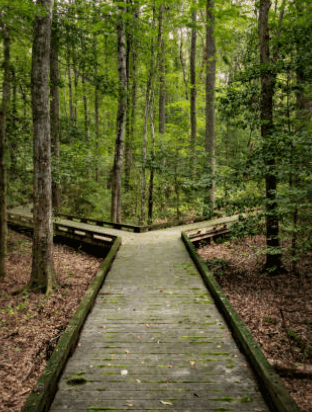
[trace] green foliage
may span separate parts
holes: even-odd
[[[247,236],[252,236],[263,232],[263,223],[262,214],[252,215],[247,216],[239,215],[238,222],[235,222],[230,225],[230,234],[232,239],[236,239],[243,238]]]
[[[206,263],[208,268],[213,271],[214,275],[216,275],[220,277],[223,275],[228,263],[226,259],[222,258],[214,258],[216,259],[209,260],[208,259]]]
[[[205,67],[204,44],[205,23],[200,17],[194,26],[191,13],[196,10],[199,18],[206,2],[169,2],[164,14],[163,35],[165,43],[166,133],[160,135],[158,118],[159,76],[158,11],[162,2],[132,3],[77,0],[73,2],[59,0],[57,9],[59,49],[60,133],[60,159],[53,159],[53,180],[60,185],[63,211],[109,221],[116,127],[118,86],[116,35],[116,12],[121,13],[125,23],[129,65],[127,126],[125,151],[130,159],[129,172],[122,191],[122,219],[135,224],[139,221],[142,160],[142,144],[146,89],[150,65],[152,38],[155,50],[152,108],[155,134],[154,144],[149,125],[146,167],[146,200],[148,196],[150,172],[154,171],[153,221],[158,222],[170,219],[208,215],[241,213],[239,224],[231,226],[232,236],[238,238],[263,232],[266,206],[265,177],[272,172],[267,160],[274,160],[276,166],[273,172],[277,179],[277,210],[283,242],[289,249],[288,258],[295,264],[312,246],[311,210],[312,206],[311,118],[309,109],[312,97],[311,5],[303,2],[304,11],[299,13],[293,2],[288,2],[279,33],[279,9],[270,11],[270,51],[272,57],[278,48],[278,57],[265,67],[259,64],[258,24],[255,12],[258,5],[241,2],[215,2],[217,58],[216,100],[216,172],[213,178],[208,166],[205,145]],[[11,101],[8,109],[7,134],[8,207],[31,202],[33,173],[32,158],[32,124],[30,82],[32,33],[35,8],[32,0],[2,0],[0,8],[11,35]],[[261,135],[260,105],[261,101],[261,77],[264,73],[275,76],[274,101],[274,129],[266,142]],[[196,142],[190,143],[190,101],[189,58],[191,31],[195,26],[198,33],[196,56],[197,131]],[[216,212],[204,203],[214,178],[216,185]],[[95,87],[98,92],[100,130],[96,130]],[[261,207],[262,214],[242,217],[244,212]],[[155,29],[151,26],[155,4]],[[281,250],[265,250],[270,254]],[[100,178],[95,181],[96,170]]]

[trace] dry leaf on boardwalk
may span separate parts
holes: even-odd
[[[172,406],[173,404],[173,403],[169,401],[165,401],[161,400],[160,403],[164,405]]]

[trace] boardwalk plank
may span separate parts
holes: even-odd
[[[244,356],[240,353],[223,319],[216,308],[184,246],[179,238],[180,229],[142,234],[123,234],[124,245],[120,250],[111,270],[82,331],[79,344],[64,371],[51,411],[55,412],[99,410],[133,411],[166,410],[182,412],[229,410],[240,412],[269,411],[262,397]]]

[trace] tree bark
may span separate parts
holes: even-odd
[[[11,133],[11,138],[9,143],[10,149],[10,172],[12,176],[14,176],[17,170],[17,157],[18,145],[16,141],[17,129],[18,131],[17,124],[18,117],[17,108],[17,83],[16,79],[15,68],[11,66],[10,71],[11,69],[11,75],[10,84],[11,82],[13,88],[12,105],[12,127],[13,133]]]
[[[82,64],[81,62],[82,70],[81,76],[82,86],[82,95],[84,111],[84,124],[85,136],[85,140],[88,144],[89,140],[89,129],[88,122],[89,124],[88,107],[88,103],[86,86],[87,80],[86,70],[84,58],[82,58]],[[85,51],[85,43],[83,33],[80,38],[81,42],[81,48],[84,53]]]
[[[213,210],[215,206],[215,183],[214,179],[215,173],[215,88],[216,66],[216,50],[214,32],[215,21],[214,14],[214,0],[207,0],[206,9],[206,52],[207,50],[206,59],[206,132],[205,130],[206,138],[207,164],[208,171],[212,179],[212,181],[207,198],[211,210]]]
[[[34,134],[33,139],[34,163],[34,212],[33,214],[34,226],[32,264],[31,278],[27,287],[38,289],[49,294],[51,292],[56,279],[54,270],[53,251],[52,195],[51,180],[51,150],[50,127],[49,104],[49,80],[51,25],[52,16],[53,0],[37,0],[36,4],[38,8],[35,18],[33,47],[32,52],[32,67],[31,80],[33,123]]]
[[[180,59],[183,75],[183,76],[185,87],[186,100],[190,99],[189,98],[188,91],[188,79],[186,73],[185,62],[183,52],[183,32],[181,28],[180,35]],[[178,37],[178,34],[177,35]]]
[[[60,132],[59,119],[59,35],[57,9],[57,0],[55,0],[54,7],[54,12],[52,22],[51,42],[50,61],[50,91],[51,99],[50,103],[51,123],[51,143],[52,155],[54,158],[55,170],[55,175],[52,170],[52,205],[56,212],[60,212],[61,204],[60,188],[57,180],[54,176],[58,174],[59,166],[60,149],[59,136]]]
[[[197,93],[196,86],[196,52],[197,34],[197,30],[195,26],[197,19],[197,15],[196,11],[192,11],[192,21],[193,25],[191,35],[191,41],[190,64],[190,112],[191,134],[190,144],[191,148],[191,153],[190,157],[191,161],[191,167],[190,170],[192,178],[194,173],[195,153],[196,137],[197,131],[196,108],[196,97]]]
[[[6,167],[5,158],[6,136],[6,124],[7,108],[10,98],[10,36],[7,27],[3,24],[3,45],[4,61],[3,66],[4,70],[3,79],[3,85],[2,102],[0,116],[0,278],[5,277],[6,271],[6,267],[5,263],[7,244],[7,219],[6,200],[7,188]]]
[[[95,118],[95,137],[96,141],[95,143],[96,145],[95,150],[96,158],[95,177],[95,181],[99,183],[99,92],[98,73],[98,69],[97,64],[98,66],[97,57],[97,40],[95,36],[93,45],[94,51],[94,75],[95,81],[94,96]]]
[[[159,133],[164,135],[165,131],[165,113],[166,95],[165,72],[165,45],[163,37],[163,31],[164,9],[164,4],[161,4],[159,8],[159,32],[158,36],[159,46],[159,80],[160,84],[159,93]]]
[[[69,144],[71,144],[73,131],[74,125],[74,111],[73,96],[72,79],[71,58],[70,45],[67,45],[67,63],[68,81],[69,101],[70,116],[69,123],[70,128],[69,135],[70,136],[69,140]]]
[[[130,178],[133,159],[132,150],[132,143],[134,135],[135,127],[136,102],[137,96],[137,62],[136,39],[134,32],[139,14],[140,13],[136,5],[133,14],[132,27],[127,32],[127,72],[128,86],[130,90],[130,81],[131,83],[131,93],[128,94],[127,111],[128,115],[127,116],[126,138],[125,147],[125,189],[129,191],[131,189]]]
[[[145,202],[146,196],[145,192],[146,188],[146,182],[145,173],[147,153],[147,141],[148,121],[151,109],[152,97],[152,87],[154,74],[155,64],[154,43],[154,39],[152,36],[151,43],[151,50],[150,63],[149,76],[147,81],[146,94],[145,106],[144,117],[143,142],[142,149],[142,163],[141,186],[141,214],[140,223],[143,224],[145,220]],[[153,10],[153,21],[152,25],[154,31],[155,28],[155,15]]]
[[[153,211],[154,189],[154,178],[155,172],[154,168],[155,154],[155,131],[154,126],[153,105],[153,91],[152,93],[151,101],[150,118],[151,137],[152,139],[152,162],[150,170],[149,190],[148,207],[148,224],[152,225],[153,219]]]
[[[260,58],[260,65],[262,66],[261,75],[261,102],[260,106],[261,134],[264,144],[265,167],[266,171],[265,177],[266,195],[266,244],[269,251],[266,257],[266,269],[272,274],[277,272],[281,266],[281,257],[280,253],[270,253],[270,250],[277,250],[280,244],[279,239],[279,230],[278,209],[276,197],[277,181],[275,167],[275,147],[273,139],[273,131],[274,127],[273,120],[273,98],[274,94],[275,78],[268,69],[268,65],[271,63],[269,46],[270,42],[269,27],[268,23],[269,11],[271,5],[270,0],[261,0],[260,4],[258,33],[259,31]]]
[[[121,185],[122,171],[123,157],[125,133],[127,101],[127,84],[126,61],[125,33],[122,15],[123,9],[120,7],[117,25],[117,43],[118,63],[119,85],[118,107],[116,127],[116,137],[114,161],[113,172],[111,207],[111,222],[121,223]]]

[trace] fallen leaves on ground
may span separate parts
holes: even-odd
[[[169,401],[165,401],[161,400],[160,403],[164,405],[172,406],[173,404],[173,403]]]
[[[284,265],[288,272],[277,276],[264,275],[263,270],[265,257],[261,252],[265,246],[265,238],[261,236],[254,236],[239,241],[208,245],[197,250],[201,257],[207,260],[224,292],[251,332],[267,358],[282,361],[290,366],[297,363],[304,365],[312,363],[312,254],[312,250],[308,251],[297,264],[298,276],[292,274],[290,256],[284,256]],[[299,379],[289,376],[281,376],[284,383],[303,412],[312,412],[312,378],[303,378]]]
[[[31,268],[31,240],[27,237],[14,232],[9,232],[8,243],[8,255],[6,263],[7,271],[7,276],[0,280],[0,377],[1,384],[0,395],[0,412],[19,412],[33,386],[42,372],[58,341],[70,321],[87,289],[103,261],[65,246],[55,245],[54,252],[55,269],[58,274],[59,286],[48,299],[40,293],[30,292],[13,296],[10,294],[15,290],[24,286],[29,279]]]

